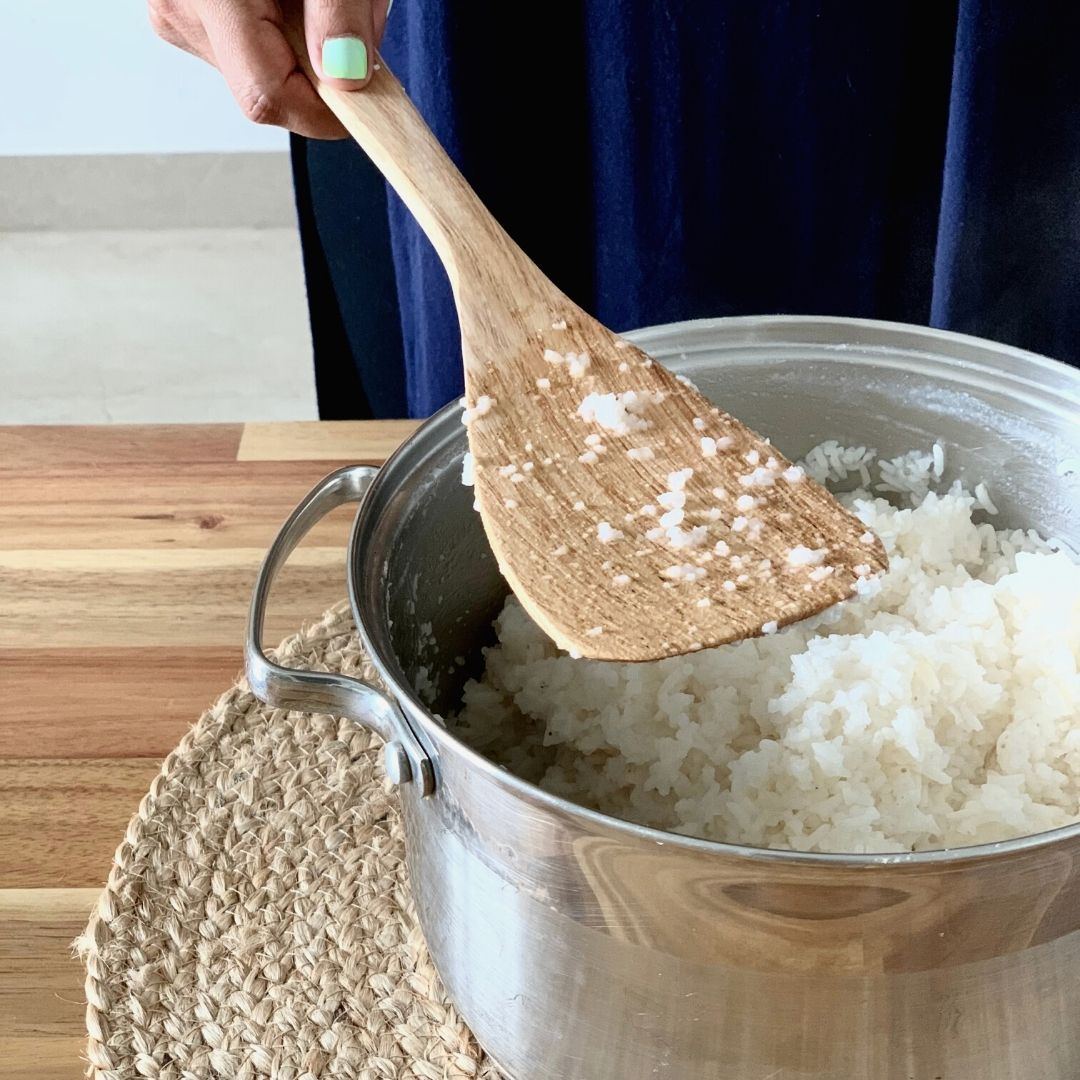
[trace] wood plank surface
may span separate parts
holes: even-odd
[[[205,462],[176,466],[172,464],[116,464],[96,466],[92,471],[68,465],[17,473],[0,471],[0,544],[4,549],[70,549],[76,540],[81,549],[264,547],[298,501],[320,478],[345,462],[320,460],[315,462]],[[313,529],[310,543],[322,546],[344,545],[351,516],[347,512]],[[62,513],[57,513],[57,493],[63,496]]]
[[[67,465],[90,471],[97,465],[121,465],[152,461],[179,466],[206,461],[235,461],[243,432],[243,424],[55,426],[37,425],[0,426],[0,469],[45,471]]]
[[[24,550],[0,551],[0,594],[4,613],[0,625],[0,647],[77,647],[237,645],[243,642],[248,604],[265,549],[244,547],[205,549]],[[273,643],[345,596],[345,568],[343,548],[302,547],[295,552],[278,579],[272,597],[266,640]]]
[[[240,461],[344,460],[354,463],[382,463],[418,425],[416,421],[390,420],[386,421],[355,421],[268,423],[248,423],[244,427],[237,456]]]
[[[249,593],[266,548],[290,510],[320,477],[345,462],[380,462],[415,425],[411,422],[0,428],[0,1074],[13,1080],[65,1080],[83,1076],[84,1012],[81,965],[71,956],[71,944],[84,925],[126,826],[163,759],[202,712],[239,674]],[[266,639],[275,643],[344,595],[344,548],[354,508],[342,507],[313,532],[287,565],[271,600]]]
[[[78,1034],[44,1037],[6,1037],[0,1033],[0,1060],[5,1062],[4,1080],[78,1080],[85,1076],[85,1036]]]
[[[237,642],[231,646],[43,648],[0,649],[0,680],[4,694],[22,703],[21,708],[0,710],[0,753],[4,759],[165,757],[221,688],[230,686],[242,668],[242,649]],[[153,682],[153,700],[147,701],[148,672]],[[65,716],[78,717],[78,723],[57,722]]]
[[[85,1045],[83,968],[73,954],[73,942],[84,929],[99,892],[95,889],[0,889],[0,1059],[3,1077],[13,1080],[37,1080],[44,1077],[66,1080],[82,1076],[81,1056]]]
[[[0,889],[0,926],[6,931],[0,938],[0,970],[7,976],[0,980],[0,1016],[5,1017],[7,1037],[32,1039],[61,1035],[80,1035],[83,1022],[84,1000],[82,992],[83,970],[73,955],[73,943],[84,929],[97,898],[99,889]]]
[[[0,789],[3,793],[3,808],[0,817],[0,889],[27,888],[99,888],[106,880],[113,855],[123,838],[125,829],[161,764],[156,758],[131,757],[115,759],[0,760]]]

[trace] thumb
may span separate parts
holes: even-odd
[[[365,85],[370,77],[375,61],[375,21],[372,0],[304,0],[304,26],[311,62],[322,81],[343,90],[355,90]]]

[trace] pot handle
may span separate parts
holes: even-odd
[[[323,478],[294,509],[269,548],[257,578],[250,607],[245,646],[245,671],[254,694],[270,706],[349,717],[382,737],[387,775],[397,784],[417,780],[424,796],[434,791],[434,774],[430,758],[417,741],[396,703],[383,692],[351,676],[286,668],[269,659],[263,651],[263,631],[268,597],[276,575],[296,546],[317,522],[337,506],[362,500],[378,470],[374,467],[358,465],[342,468]]]

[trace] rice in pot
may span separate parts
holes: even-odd
[[[862,595],[815,618],[754,640],[642,665],[573,660],[554,646],[511,597],[496,623],[498,644],[486,651],[484,679],[467,683],[461,713],[450,721],[455,732],[490,758],[549,791],[624,819],[685,834],[757,846],[831,852],[904,852],[988,842],[1055,828],[1080,819],[1080,675],[1080,565],[1071,553],[1031,532],[1000,530],[981,518],[995,509],[984,486],[933,491],[945,467],[941,448],[878,463],[873,451],[829,442],[813,449],[803,466],[826,483],[855,479],[860,489],[841,497],[884,542],[892,562],[887,575],[866,584]]]

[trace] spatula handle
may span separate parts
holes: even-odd
[[[434,246],[449,275],[455,294],[459,291],[459,262],[464,263],[470,279],[479,270],[497,278],[504,258],[513,261],[525,257],[472,190],[381,57],[375,56],[375,69],[367,86],[361,91],[343,91],[321,83],[312,68],[303,38],[295,25],[287,28],[300,64],[329,108],[367,154],[411,211]]]

